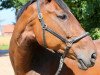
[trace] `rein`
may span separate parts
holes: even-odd
[[[38,18],[41,24],[43,32],[43,44],[45,48],[47,48],[46,45],[45,35],[45,31],[47,31],[58,38],[63,42],[66,44],[67,44],[65,51],[62,55],[60,59],[60,61],[58,69],[55,74],[55,75],[59,75],[63,66],[64,62],[64,60],[65,56],[69,53],[68,52],[74,43],[78,42],[80,40],[85,37],[89,35],[89,34],[90,33],[86,32],[79,36],[71,39],[70,40],[61,36],[61,35],[54,31],[50,28],[49,29],[47,25],[46,25],[41,12],[40,5],[40,0],[37,0],[37,8],[38,14]]]

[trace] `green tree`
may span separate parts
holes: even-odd
[[[13,7],[18,10],[19,9],[20,9],[22,5],[23,5],[28,1],[30,0],[0,0],[1,4],[0,5],[0,9],[6,8],[10,8]]]

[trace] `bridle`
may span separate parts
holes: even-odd
[[[83,38],[89,35],[89,34],[90,33],[86,32],[79,36],[71,39],[70,40],[63,37],[59,34],[51,29],[52,28],[47,27],[47,26],[44,21],[41,11],[40,6],[40,0],[37,0],[37,8],[38,14],[38,18],[41,24],[43,32],[43,43],[44,47],[48,48],[46,46],[45,35],[45,31],[49,32],[50,33],[58,38],[63,42],[66,44],[67,44],[67,46],[64,53],[63,54],[60,59],[60,62],[59,67],[55,74],[55,75],[59,75],[60,72],[63,66],[65,55],[66,57],[66,53],[67,55],[69,50],[75,42],[77,42]]]
[[[55,75],[59,75],[60,72],[63,66],[64,60],[65,57],[71,47],[72,47],[73,43],[77,42],[83,38],[89,35],[89,34],[90,33],[86,32],[79,36],[71,39],[70,40],[63,37],[59,34],[54,31],[48,27],[47,26],[44,21],[41,11],[40,6],[40,0],[37,0],[37,8],[38,14],[38,18],[41,24],[43,32],[43,44],[45,48],[46,46],[45,35],[45,31],[47,31],[58,38],[63,42],[66,44],[67,44],[67,46],[63,55],[61,56],[60,61],[59,67],[55,74]]]

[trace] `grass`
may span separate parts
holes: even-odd
[[[9,49],[9,45],[11,36],[0,36],[0,50],[8,50]]]
[[[0,50],[8,50],[9,49],[9,45],[0,45]]]

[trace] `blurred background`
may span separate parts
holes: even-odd
[[[90,32],[90,34],[93,40],[98,39],[100,39],[100,0],[64,0],[71,10],[71,11],[79,21],[84,29],[89,32]],[[8,55],[9,44],[14,28],[14,27],[16,23],[16,14],[21,7],[30,0],[0,0],[0,57]],[[4,60],[11,61],[7,59],[6,59]],[[8,74],[2,74],[2,75],[6,75]],[[9,75],[13,75],[14,74],[9,74]],[[7,64],[3,66],[9,65]],[[10,73],[10,71],[8,72]],[[1,67],[0,69],[1,70]],[[1,74],[1,72],[0,73]]]

